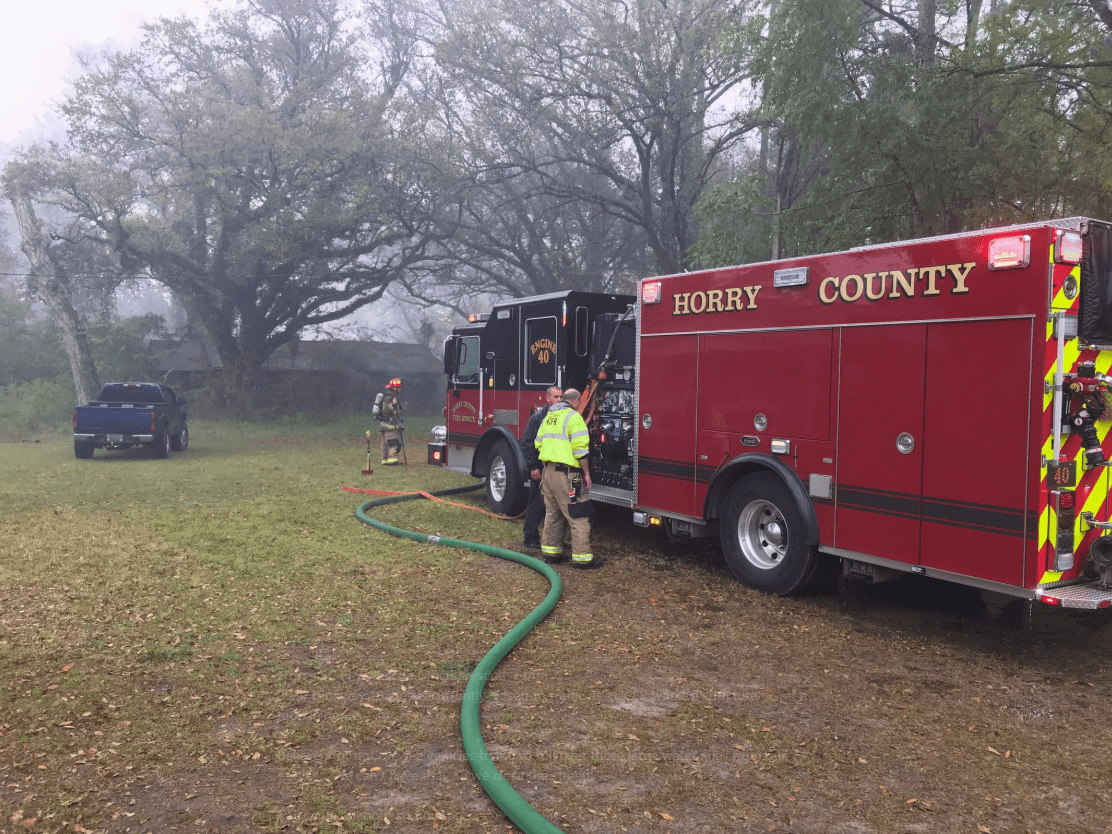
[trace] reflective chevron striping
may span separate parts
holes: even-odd
[[[1108,496],[1109,480],[1106,468],[1084,470],[1083,451],[1077,434],[1063,436],[1060,459],[1076,461],[1078,473],[1077,494],[1084,501],[1075,514],[1074,542],[1076,554],[1087,553],[1089,543],[1096,535],[1082,533],[1080,516],[1083,511],[1098,513]],[[1059,429],[1053,423],[1054,382],[1057,370],[1057,344],[1052,320],[1047,322],[1043,412],[1043,424],[1047,429],[1042,450],[1043,461],[1052,459],[1054,433]],[[1057,516],[1050,509],[1045,466],[1042,471],[1038,533],[1039,553],[1049,555],[1055,551],[1057,539]],[[1081,361],[1095,361],[1099,372],[1106,373],[1112,361],[1107,352],[1081,351],[1075,338],[1063,344],[1063,374],[1073,371]],[[1051,310],[1077,312],[1079,298],[1068,299],[1063,292],[1066,277],[1071,274],[1080,282],[1080,266],[1070,269],[1054,268]],[[1097,422],[1097,433],[1106,454],[1112,456],[1112,451],[1106,443],[1112,424]],[[1039,580],[1039,584],[1059,581],[1063,573],[1046,569]]]

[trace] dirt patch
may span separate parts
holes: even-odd
[[[603,510],[597,525],[596,548],[609,562],[597,573],[560,566],[565,592],[556,610],[495,671],[482,706],[483,733],[492,757],[512,787],[566,832],[802,831],[865,834],[896,832],[1092,832],[1112,830],[1112,793],[1105,772],[1112,623],[1106,614],[1059,611],[914,578],[842,599],[831,586],[805,597],[783,600],[747,590],[729,578],[715,544],[672,545]],[[311,642],[243,645],[219,696],[197,688],[166,663],[131,669],[128,685],[149,696],[150,721],[162,725],[159,745],[128,747],[131,732],[108,707],[66,727],[24,727],[17,712],[24,692],[49,682],[5,682],[8,699],[0,721],[0,800],[8,810],[0,825],[12,831],[197,832],[300,831],[506,832],[514,828],[491,803],[468,766],[459,741],[459,705],[473,665],[521,615],[490,609],[483,592],[513,582],[526,612],[545,592],[523,567],[481,557],[475,558],[468,587],[442,588],[403,638],[393,631],[353,642],[333,627]],[[284,667],[287,700],[273,710],[252,691],[252,675],[273,666]],[[58,739],[49,755],[31,743],[38,732]],[[365,616],[355,603],[349,630]]]

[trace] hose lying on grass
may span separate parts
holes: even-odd
[[[542,602],[492,647],[473,670],[465,689],[461,711],[461,733],[464,750],[470,765],[484,790],[509,819],[527,834],[560,834],[561,830],[540,814],[512,788],[494,764],[482,738],[479,714],[483,691],[496,666],[556,605],[562,592],[562,582],[559,574],[542,561],[511,550],[435,535],[422,534],[393,526],[369,517],[366,511],[371,508],[426,497],[420,493],[404,493],[368,501],[356,508],[356,516],[361,522],[387,533],[420,542],[426,542],[467,549],[519,563],[541,574],[549,581],[550,590]],[[429,496],[443,496],[467,492],[483,487],[482,483],[438,491]]]

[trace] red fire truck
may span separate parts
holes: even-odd
[[[1112,606],[1112,509],[1109,505],[1112,406],[1112,224],[1074,218],[847,250],[839,253],[643,279],[637,297],[565,293],[499,303],[487,317],[459,328],[445,342],[447,436],[442,448],[448,467],[486,479],[491,505],[505,514],[519,513],[525,498],[525,472],[516,439],[550,383],[586,389],[594,500],[627,507],[638,525],[661,525],[673,536],[719,536],[728,566],[739,581],[774,594],[791,594],[809,583],[821,558],[835,557],[845,577],[874,583],[912,572],[1065,607],[1100,608]]]

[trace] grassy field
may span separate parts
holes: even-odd
[[[105,453],[77,462],[67,436],[0,445],[0,831],[242,834],[246,832],[506,832],[514,830],[483,791],[460,746],[459,710],[470,669],[549,590],[544,578],[520,565],[467,551],[391,537],[357,521],[354,510],[368,498],[341,487],[404,491],[464,485],[471,480],[425,464],[427,424],[409,421],[408,467],[366,467],[363,421],[245,425],[197,421],[188,451],[155,461],[142,451]],[[559,568],[565,591],[556,610],[494,671],[481,708],[483,736],[500,771],[535,808],[569,834],[701,834],[712,831],[1067,833],[1111,830],[1112,802],[1104,772],[1112,624],[1106,615],[1023,606],[916,578],[845,607],[830,591],[784,600],[751,591],[730,580],[714,540],[670,545],[661,533],[633,528],[628,512],[600,506],[593,548],[609,560],[603,571]],[[376,508],[373,516],[396,526],[512,548],[520,541],[520,523],[429,500]],[[484,507],[481,491],[454,500]]]
[[[334,735],[341,750],[389,728],[400,746],[430,735],[452,736],[455,711],[446,702],[426,727],[396,705],[361,702],[350,683],[376,679],[436,675],[439,667],[460,687],[464,671],[503,633],[502,616],[529,611],[519,585],[509,589],[496,580],[460,581],[462,565],[482,558],[385,536],[355,521],[353,510],[369,497],[340,490],[342,486],[391,490],[436,489],[472,481],[424,464],[428,427],[413,420],[407,432],[409,467],[381,467],[374,436],[371,477],[360,474],[366,465],[365,424],[248,426],[194,421],[189,450],[159,462],[141,451],[97,452],[92,460],[75,461],[70,440],[0,445],[0,787],[5,819],[41,830],[149,830],[159,830],[158,800],[145,810],[123,785],[144,782],[168,767],[254,761]],[[286,815],[318,829],[347,822],[346,830],[374,830],[376,815],[354,815],[334,798],[328,755],[317,757],[320,777],[310,779]],[[396,520],[467,538],[516,540],[516,527],[456,507],[410,505],[392,511]],[[235,812],[245,830],[278,816],[266,798],[255,807]],[[447,660],[425,660],[425,647],[439,639]],[[522,582],[540,588],[543,582],[522,570]]]

